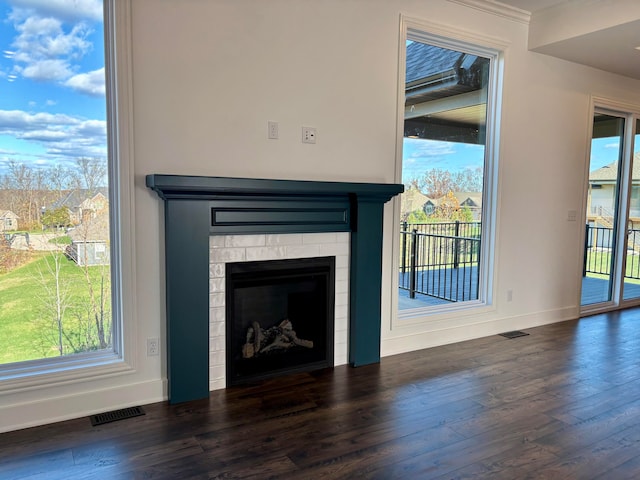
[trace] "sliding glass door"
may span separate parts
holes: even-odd
[[[634,114],[596,108],[594,112],[590,155],[584,245],[584,258],[581,299],[583,313],[618,308],[622,303],[640,300],[640,161],[634,162],[638,155],[635,141],[640,131],[640,123]]]

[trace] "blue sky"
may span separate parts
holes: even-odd
[[[593,171],[618,160],[620,144],[620,139],[617,137],[610,137],[608,138],[598,138],[592,140],[591,149],[591,154],[590,171]],[[635,142],[635,152],[640,151],[640,139],[636,135]]]
[[[479,145],[405,138],[403,145],[403,182],[419,177],[427,170],[437,168],[454,172],[466,169],[474,169],[483,166],[484,158],[484,146]],[[594,139],[592,143],[590,169],[592,171],[617,160],[619,145],[619,138],[606,138]],[[636,138],[636,151],[640,150],[640,139]]]
[[[454,172],[482,167],[484,163],[484,145],[478,145],[418,139],[405,138],[403,145],[403,182],[422,176],[425,171],[437,168]]]
[[[106,123],[104,67],[103,14],[102,0],[0,0],[0,175],[6,171],[6,165],[13,160],[34,167],[45,167],[58,165],[73,166],[78,157],[106,159]]]

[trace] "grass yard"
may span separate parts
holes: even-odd
[[[610,272],[611,258],[611,253],[608,251],[589,250],[587,258],[587,270],[590,276],[602,275],[606,278]],[[640,276],[640,260],[637,255],[627,254],[625,277],[625,282],[636,283],[640,283],[638,279]]]
[[[65,354],[72,353],[79,350],[90,350],[96,348],[97,337],[94,317],[90,315],[89,288],[83,269],[60,253],[34,253],[30,261],[24,265],[8,273],[0,274],[0,364],[59,356],[58,333],[55,309],[54,295],[46,292],[52,291],[55,284],[55,276],[46,265],[53,263],[53,255],[57,255],[61,267],[59,277],[62,288],[66,295],[63,303],[66,307],[63,317],[64,333],[63,346]],[[108,267],[95,266],[89,269],[91,281],[96,295],[100,295],[103,272],[106,268],[105,281],[102,289],[107,297],[105,313],[109,327],[111,322],[110,287]]]

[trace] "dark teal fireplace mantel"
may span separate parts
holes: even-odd
[[[351,232],[350,269],[349,360],[352,367],[380,362],[382,244],[384,203],[403,191],[403,184],[389,184],[278,180],[153,174],[146,177],[146,184],[165,201],[165,233],[167,348],[169,402],[175,403],[204,398],[209,395],[209,236],[223,234],[301,233],[322,232]]]

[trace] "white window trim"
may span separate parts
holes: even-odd
[[[424,307],[398,311],[398,285],[400,221],[400,198],[394,198],[392,252],[392,273],[391,330],[400,330],[404,327],[429,325],[435,328],[452,328],[485,321],[480,315],[494,311],[494,264],[497,245],[499,171],[498,167],[500,122],[503,78],[503,65],[509,43],[502,40],[407,16],[401,14],[400,25],[398,76],[398,107],[395,175],[397,183],[402,183],[402,164],[404,125],[404,91],[406,63],[406,40],[410,38],[446,48],[477,54],[491,59],[490,83],[487,94],[487,114],[483,198],[483,243],[479,281],[480,285],[479,300],[438,307]]]
[[[111,260],[113,321],[113,342],[114,348],[112,352],[91,352],[59,357],[35,360],[0,366],[0,393],[5,394],[31,390],[48,386],[66,384],[135,372],[136,347],[137,341],[134,321],[136,310],[135,295],[131,294],[135,288],[134,223],[133,116],[131,43],[131,0],[104,0],[105,62],[107,93],[108,141],[110,180],[111,226]]]

